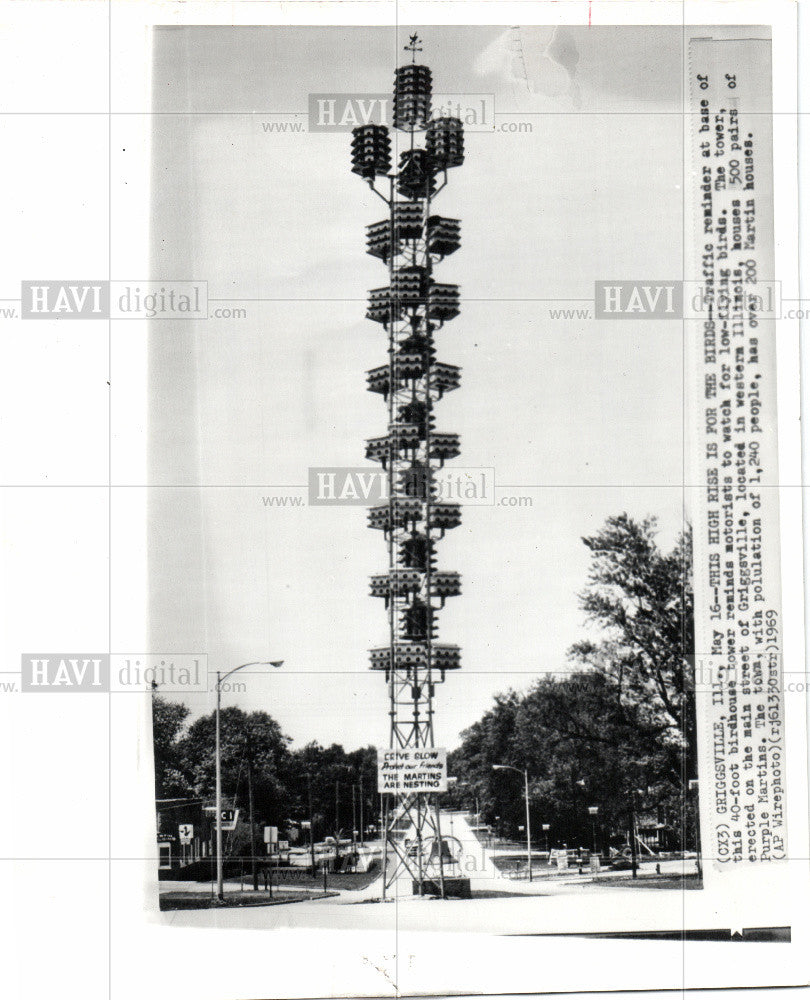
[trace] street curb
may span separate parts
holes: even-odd
[[[328,891],[311,895],[301,894],[300,898],[282,899],[269,899],[265,901],[258,901],[230,904],[226,902],[203,906],[186,906],[172,907],[160,910],[161,913],[172,913],[196,910],[207,910],[216,911],[232,909],[241,909],[291,904],[308,901],[314,901],[340,896],[338,891]]]

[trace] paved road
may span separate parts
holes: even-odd
[[[436,930],[486,932],[500,934],[548,933],[577,927],[594,931],[614,931],[617,904],[622,906],[624,930],[642,930],[649,926],[649,912],[654,909],[665,926],[680,927],[688,910],[700,910],[702,893],[646,886],[611,885],[607,872],[594,879],[590,872],[580,875],[575,870],[561,875],[544,874],[534,881],[505,879],[492,864],[491,853],[479,843],[463,813],[442,813],[442,835],[456,837],[462,845],[461,867],[472,881],[473,900],[441,900],[411,896],[410,876],[398,879],[393,896],[387,903],[378,902],[381,895],[381,879],[376,880],[363,890],[342,892],[339,897],[264,908],[188,911],[165,913],[166,921],[181,926],[251,928],[299,928],[312,927],[401,933]],[[695,862],[662,862],[662,872],[693,871]]]
[[[682,927],[685,913],[694,908],[702,893],[653,888],[609,887],[598,882],[548,880],[530,894],[518,891],[514,896],[478,896],[472,900],[443,900],[413,897],[384,903],[351,901],[346,894],[340,898],[294,903],[271,907],[234,908],[223,910],[180,911],[164,914],[166,921],[178,926],[252,928],[304,928],[309,927],[364,930],[396,933],[446,930],[456,932],[473,931],[500,934],[552,933],[579,927],[592,931],[615,931],[617,906],[622,910],[624,930],[649,928],[650,911],[655,912],[665,926]]]

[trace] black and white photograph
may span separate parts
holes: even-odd
[[[803,299],[799,268],[800,40],[795,3],[433,3],[91,3],[72,60],[86,64],[60,105],[55,74],[7,117],[10,142],[47,145],[48,170],[72,176],[82,239],[99,254],[33,249],[7,260],[9,362],[7,413],[16,412],[40,367],[47,408],[8,455],[3,492],[11,568],[3,697],[21,815],[6,852],[27,927],[41,905],[53,906],[48,934],[90,912],[104,953],[83,996],[209,998],[494,995],[805,986],[810,929],[801,422]],[[52,969],[20,970],[9,997],[46,996]],[[18,29],[31,45],[57,25],[31,15]],[[52,733],[48,781],[41,747],[31,756],[35,731]]]
[[[753,102],[767,106],[769,30],[681,27],[186,28],[155,32],[154,263],[160,274],[208,273],[209,312],[222,322],[156,321],[150,338],[150,648],[206,649],[207,691],[165,694],[154,684],[154,733],[160,907],[177,925],[401,927],[531,934],[582,910],[572,930],[679,933],[686,894],[704,889],[704,870],[788,858],[782,782],[740,786],[785,756],[781,729],[753,707],[782,665],[766,653],[778,641],[778,584],[761,541],[769,498],[753,493],[771,477],[759,408],[775,406],[775,385],[761,381],[740,425],[723,392],[734,396],[743,366],[765,365],[772,280],[736,292],[722,265],[767,268],[773,226],[767,136]],[[714,169],[716,280],[667,282],[692,252],[684,221],[683,59],[726,59],[739,76],[736,108],[710,110],[688,122]],[[695,644],[694,508],[712,491],[693,478],[691,449],[703,444],[691,426],[692,330],[700,327],[709,382],[719,372],[706,431],[718,514],[699,510],[700,556],[707,541],[723,535],[715,618],[725,623],[719,642]],[[700,775],[699,695],[726,686],[719,730],[730,760]],[[725,526],[724,468],[755,465],[746,501],[758,531]],[[700,781],[721,786],[704,820],[738,803],[706,851],[700,832]],[[307,104],[306,132],[302,115],[233,119],[219,109],[252,107],[270,92],[281,108]],[[745,927],[746,934],[769,941],[790,938],[790,927]],[[634,913],[615,926],[615,895],[640,898]],[[759,311],[745,356],[747,300]],[[756,226],[736,208],[747,188]],[[641,139],[653,169],[639,170]]]
[[[186,911],[230,905],[237,926],[272,926],[290,919],[337,927],[396,919],[401,925],[531,932],[553,907],[638,887],[648,908],[669,907],[703,884],[698,828],[691,517],[684,489],[684,357],[682,325],[666,317],[594,320],[589,295],[595,276],[677,274],[681,257],[681,159],[664,154],[681,143],[680,92],[680,29],[460,28],[187,28],[155,32],[155,110],[247,108],[269,93],[285,109],[311,102],[306,133],[296,118],[156,117],[153,145],[156,211],[152,242],[157,274],[208,273],[209,308],[223,312],[222,322],[155,321],[150,338],[150,648],[206,649],[211,685],[201,694],[153,694],[161,909]],[[634,168],[641,130],[659,169],[642,178]],[[426,910],[420,901],[435,896],[469,901]],[[243,910],[270,897],[300,907]],[[396,902],[395,912],[352,906],[360,902]]]

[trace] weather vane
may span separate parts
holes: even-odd
[[[412,60],[415,64],[415,56],[417,52],[421,52],[422,48],[419,44],[420,40],[417,33],[415,33],[409,36],[410,41],[408,45],[404,46],[404,50],[412,52]]]

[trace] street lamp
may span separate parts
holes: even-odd
[[[640,841],[638,834],[638,828],[637,817],[638,809],[636,795],[644,796],[645,790],[640,788],[630,787],[630,842],[631,852],[632,874],[633,879],[638,878],[638,845]]]
[[[695,830],[696,864],[698,877],[702,878],[701,844],[700,829],[699,798],[699,783],[698,779],[690,779],[688,783],[688,789],[690,793],[694,795],[694,802],[695,810],[694,814]]]
[[[579,843],[581,833],[579,816],[581,807],[583,803],[586,786],[586,781],[584,778],[575,781],[574,786],[574,794],[573,798],[574,810],[574,823],[577,840]],[[578,845],[578,852],[582,853],[582,847]],[[577,788],[580,788],[580,794],[577,793]]]
[[[630,788],[630,842],[631,852],[632,878],[636,880],[638,872],[637,850],[636,801],[637,790],[634,788]]]
[[[638,877],[638,845],[640,841],[638,836],[637,815],[638,809],[636,795],[645,796],[645,789],[631,786],[629,790],[630,806],[630,840],[632,871],[633,880]],[[643,774],[648,764],[645,759],[630,759],[627,763],[633,767],[630,777],[632,782],[643,782]]]
[[[316,873],[316,863],[314,841],[314,829],[313,807],[311,777],[311,773],[307,771],[308,810],[309,812],[309,840],[312,874],[313,879]]]
[[[597,852],[596,827],[596,817],[598,816],[599,808],[598,806],[588,806],[588,812],[591,817],[592,821],[593,849],[594,856]]]
[[[494,764],[491,770],[511,770],[524,775],[524,784],[526,819],[527,851],[528,877],[531,883],[533,876],[532,865],[531,842],[530,814],[529,803],[528,770],[515,767],[510,765]]]
[[[216,789],[215,793],[216,807],[216,861],[217,883],[217,896],[220,901],[224,900],[222,837],[222,805],[221,782],[221,747],[220,724],[221,683],[230,676],[240,670],[252,666],[271,666],[275,668],[281,667],[284,661],[255,661],[243,664],[236,667],[224,674],[217,672],[216,677],[215,749],[215,781]]]
[[[360,840],[361,846],[365,847],[365,834],[364,811],[364,794],[362,772],[359,777],[360,821]]]

